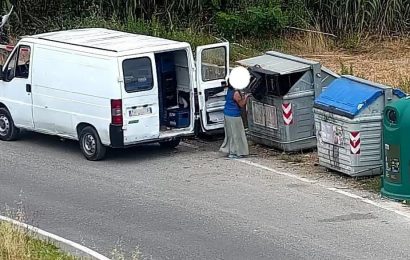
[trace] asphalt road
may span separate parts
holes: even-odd
[[[0,141],[0,208],[4,210],[6,204],[13,208],[23,207],[28,221],[45,230],[82,244],[109,256],[115,247],[130,253],[137,247],[147,259],[410,259],[410,248],[407,243],[410,232],[409,219],[362,202],[327,190],[318,185],[306,183],[231,160],[222,158],[206,145],[198,149],[182,146],[175,150],[165,150],[156,145],[112,152],[107,160],[100,162],[87,162],[81,155],[77,143],[69,141],[61,142],[56,138],[29,133],[21,141],[6,143]]]

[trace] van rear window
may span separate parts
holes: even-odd
[[[123,61],[123,70],[125,86],[125,90],[129,93],[133,92],[144,91],[152,89],[153,87],[152,65],[151,61],[148,57],[139,58],[129,59]]]

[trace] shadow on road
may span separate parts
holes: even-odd
[[[169,157],[178,154],[189,152],[193,152],[193,149],[180,146],[175,149],[169,149],[161,147],[159,144],[154,143],[152,144],[147,144],[135,146],[123,149],[108,149],[105,161],[130,162],[134,162],[142,160],[146,160],[155,157]],[[82,156],[78,141],[63,139],[59,137],[30,132],[23,132],[18,142],[24,142],[24,145],[34,147],[45,149],[52,153],[59,154],[61,153],[68,154],[75,156]]]

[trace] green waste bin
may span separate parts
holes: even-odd
[[[391,103],[384,109],[383,130],[383,151],[384,163],[382,185],[381,194],[385,197],[400,200],[410,200],[410,118],[410,99],[408,97]]]

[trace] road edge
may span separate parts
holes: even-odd
[[[257,168],[276,174],[301,181],[307,183],[317,185],[329,191],[334,192],[347,197],[358,200],[362,201],[362,202],[384,210],[394,213],[410,220],[410,209],[404,207],[399,203],[390,200],[384,199],[378,201],[367,198],[356,194],[351,191],[342,190],[335,187],[331,187],[322,184],[314,180],[312,180],[306,177],[300,176],[297,174],[279,171],[258,163],[256,163],[246,159],[234,159],[237,161],[246,165]]]
[[[39,239],[46,240],[51,242],[57,246],[62,250],[70,253],[75,256],[82,257],[91,257],[98,260],[109,260],[111,259],[95,251],[77,243],[64,238],[54,234],[38,228],[18,221],[4,216],[0,215],[0,221],[6,222],[23,229],[34,233]]]

